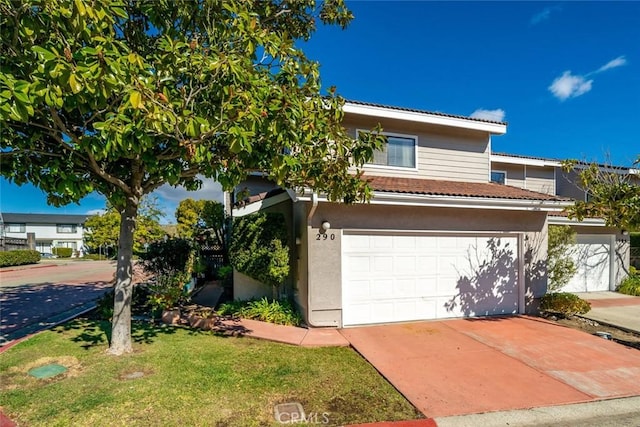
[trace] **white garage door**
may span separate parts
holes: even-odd
[[[343,326],[430,319],[518,313],[517,237],[479,236],[439,236],[419,234],[396,234],[345,232],[342,239],[343,255]]]
[[[566,292],[585,292],[610,291],[611,236],[607,235],[578,235],[576,239],[577,242],[572,250],[572,256],[577,267],[577,271],[573,278],[561,289]]]

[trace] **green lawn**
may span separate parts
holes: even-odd
[[[211,333],[172,327],[156,327],[144,324],[134,324],[135,352],[119,358],[105,355],[107,323],[79,320],[40,334],[0,354],[0,404],[7,415],[21,425],[126,426],[228,426],[276,425],[273,414],[274,404],[299,401],[307,413],[327,414],[330,425],[419,418],[420,414],[358,354],[349,348],[302,348],[247,338],[221,337]],[[25,374],[30,368],[57,361],[71,368],[67,373],[48,380],[38,380]],[[144,377],[136,379],[125,379],[126,374],[143,371]]]

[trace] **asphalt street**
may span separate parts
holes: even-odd
[[[38,331],[87,309],[93,306],[94,301],[110,289],[116,264],[110,261],[68,261],[47,260],[35,265],[0,269],[0,346]]]

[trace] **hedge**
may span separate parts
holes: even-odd
[[[0,267],[15,266],[19,265],[32,264],[38,263],[40,260],[40,253],[34,250],[14,250],[12,251],[0,252]]]
[[[60,247],[55,247],[52,249],[52,253],[57,256],[61,258],[68,258],[72,256],[73,250],[72,248]]]
[[[231,263],[236,270],[269,286],[278,287],[283,284],[289,274],[289,250],[285,220],[283,215],[279,213],[264,213],[260,212],[248,215],[234,219],[231,242],[229,253]]]

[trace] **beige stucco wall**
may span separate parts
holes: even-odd
[[[488,182],[490,165],[489,156],[490,137],[488,133],[459,129],[395,120],[384,119],[380,121],[384,132],[396,133],[414,136],[418,137],[417,171],[400,168],[384,168],[372,166],[364,167],[367,175],[438,179],[473,182]],[[353,115],[349,115],[344,118],[343,124],[352,136],[356,136],[356,130],[370,130],[378,123],[374,119]]]
[[[541,296],[546,290],[546,235],[546,212],[508,211],[469,209],[409,207],[404,206],[360,205],[349,206],[338,204],[320,203],[311,220],[308,230],[308,321],[311,326],[341,326],[342,293],[341,238],[343,229],[396,230],[408,230],[472,232],[523,232],[529,238],[538,242],[537,252],[530,254],[529,258],[531,266],[525,276],[526,295],[532,298]],[[331,226],[326,240],[320,230],[322,221],[329,221]],[[527,307],[531,307],[531,302],[527,301]],[[320,232],[320,240],[316,239]]]

